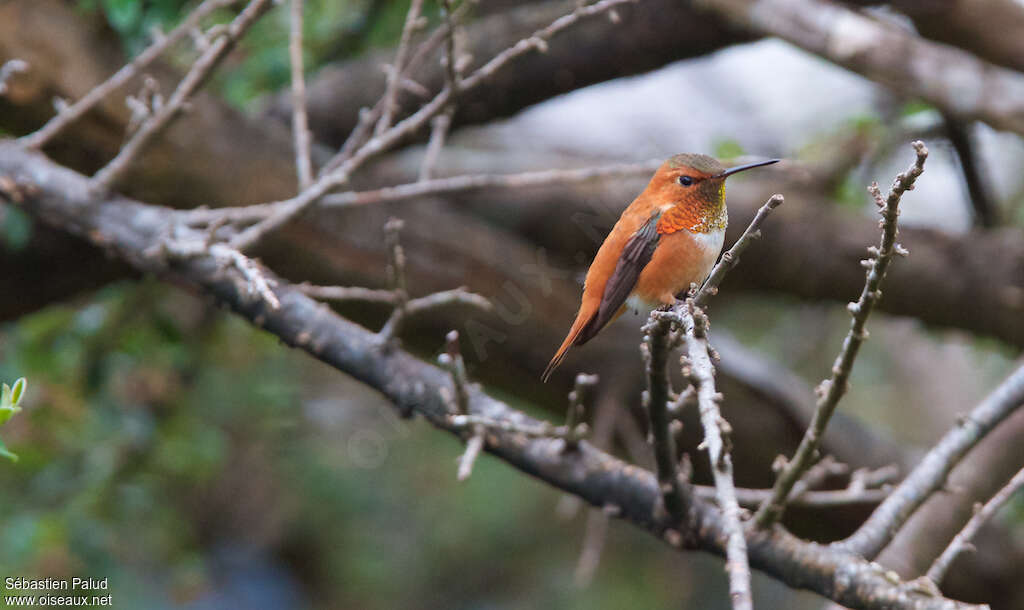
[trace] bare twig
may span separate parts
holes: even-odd
[[[729,271],[738,264],[740,255],[749,245],[753,240],[760,237],[760,226],[771,212],[785,201],[781,194],[775,194],[760,208],[745,231],[729,250],[724,253],[707,278],[697,294],[693,298],[694,304],[699,307],[703,307],[711,296],[715,295],[721,282]]]
[[[703,446],[708,451],[718,502],[722,512],[723,525],[728,537],[726,544],[726,570],[729,576],[730,597],[735,610],[752,610],[753,606],[750,579],[751,579],[746,540],[736,497],[731,456],[731,427],[721,414],[718,406],[721,396],[716,390],[714,380],[714,370],[707,341],[707,320],[702,311],[688,298],[682,318],[676,318],[682,326],[685,356],[683,373],[696,389],[701,422],[704,430]]]
[[[849,304],[848,309],[852,316],[851,328],[833,365],[831,377],[819,386],[819,397],[812,420],[793,457],[783,469],[775,483],[771,500],[760,507],[755,516],[757,527],[766,527],[780,519],[784,512],[786,500],[795,484],[814,461],[826,427],[840,400],[848,389],[848,380],[861,345],[867,337],[866,322],[881,295],[880,286],[895,255],[906,255],[906,250],[897,243],[899,204],[905,192],[913,189],[915,180],[922,174],[928,151],[923,142],[915,141],[916,161],[907,171],[897,176],[887,198],[883,199],[876,183],[869,188],[882,213],[880,245],[869,249],[872,258],[862,262],[867,268],[864,286],[858,302]]]
[[[406,258],[399,236],[403,223],[400,219],[390,218],[384,225],[385,241],[389,256],[388,272],[391,282],[391,289],[387,290],[357,287],[297,285],[297,289],[314,298],[339,301],[356,300],[388,304],[394,307],[391,314],[379,333],[381,344],[386,345],[399,334],[406,318],[453,305],[472,307],[485,311],[493,311],[494,307],[490,300],[463,287],[438,292],[414,299],[409,299],[406,276]]]
[[[6,95],[8,88],[7,82],[14,74],[27,71],[29,67],[28,63],[20,59],[9,59],[0,66],[0,96]]]
[[[237,2],[237,0],[206,0],[198,6],[176,27],[166,35],[157,36],[153,43],[132,60],[121,68],[107,80],[91,90],[79,100],[67,106],[38,130],[19,138],[20,143],[31,148],[39,148],[43,146],[65,127],[86,113],[105,97],[125,84],[169,48],[188,35],[200,25],[201,20],[217,9]]]
[[[375,289],[360,287],[334,286],[321,286],[305,284],[296,284],[296,288],[308,296],[321,300],[340,301],[360,301],[382,303],[394,305],[397,297],[393,290]]]
[[[456,95],[480,85],[496,72],[513,60],[533,50],[544,50],[547,39],[577,23],[581,19],[595,15],[634,0],[601,0],[595,4],[580,7],[499,54],[458,83],[458,90],[447,87],[407,118],[379,133],[357,149],[352,155],[333,170],[323,174],[307,189],[294,198],[273,203],[274,211],[265,219],[241,232],[232,239],[231,245],[240,250],[245,250],[270,233],[288,222],[317,201],[330,190],[348,181],[352,172],[368,160],[386,150],[423,127],[434,117],[445,110]]]
[[[447,112],[437,115],[431,122],[431,134],[421,165],[418,180],[421,182],[428,181],[431,177],[435,166],[441,151],[444,145],[451,122],[452,115],[451,106]]]
[[[273,6],[271,0],[252,0],[226,28],[220,28],[218,36],[200,56],[185,75],[167,102],[158,109],[145,121],[111,161],[94,175],[90,182],[92,189],[98,191],[106,190],[112,187],[123,174],[134,159],[151,140],[170,124],[173,119],[183,110],[186,103],[233,46],[255,22],[261,16]]]
[[[874,559],[922,504],[945,483],[947,477],[963,456],[1004,419],[1024,405],[1024,365],[1021,365],[939,441],[854,534],[839,544],[842,548],[855,552],[868,559]]]
[[[430,178],[444,144],[451,122],[457,101],[457,96],[453,94],[448,106],[444,112],[434,117],[431,123],[431,135],[421,165],[419,176],[419,181],[424,181]],[[440,0],[443,19],[446,25],[444,32],[444,40],[445,44],[442,59],[445,70],[445,88],[455,92],[459,90],[460,67],[455,57],[455,32],[456,24],[454,20],[451,0]]]
[[[372,133],[372,129],[383,111],[385,99],[382,97],[373,108],[365,107],[361,109],[358,122],[347,138],[337,154],[321,169],[321,175],[332,171],[349,159],[356,150],[365,143],[367,137]],[[475,2],[467,1],[462,3],[455,9],[451,19],[443,22],[426,40],[421,43],[406,65],[401,76],[403,84],[409,82],[409,75],[416,73],[429,54],[438,47],[448,34],[451,23],[457,23],[468,11]]]
[[[660,165],[660,160],[634,164],[618,164],[589,168],[533,171],[509,174],[473,174],[415,182],[366,191],[352,191],[324,196],[320,202],[321,206],[342,208],[404,201],[432,195],[448,194],[480,189],[514,189],[564,183],[585,182],[605,178],[641,176],[648,175]],[[278,208],[277,202],[244,206],[211,209],[199,208],[180,212],[185,222],[193,225],[225,220],[238,224],[257,222],[273,214]]]
[[[580,373],[576,376],[573,389],[569,395],[569,406],[567,411],[565,427],[570,435],[566,438],[567,442],[567,447],[574,448],[578,439],[573,433],[576,431],[578,422],[584,418],[585,414],[585,402],[588,391],[598,383],[598,376]]]
[[[444,398],[451,406],[451,410],[456,416],[467,417],[469,413],[469,402],[468,379],[464,361],[459,348],[459,333],[453,329],[446,336],[446,351],[438,357],[438,361],[441,366],[449,371],[452,387],[451,393],[445,392]],[[466,449],[460,458],[457,473],[457,480],[464,481],[471,476],[473,466],[476,460],[484,446],[486,429],[483,425],[476,423],[470,423],[471,434],[466,443]]]
[[[1019,490],[1024,487],[1024,469],[1022,469],[984,505],[976,505],[974,515],[930,567],[926,575],[936,585],[940,584],[953,561],[963,552],[973,548],[970,542],[986,522],[990,520],[1007,501]]]
[[[485,434],[482,427],[478,426],[476,430],[467,442],[465,451],[460,458],[457,474],[457,481],[463,481],[467,479],[471,476],[473,466],[484,445],[485,438]]]
[[[388,250],[390,259],[388,267],[388,274],[392,284],[392,290],[395,296],[394,309],[379,334],[383,343],[387,343],[400,332],[401,325],[404,320],[408,298],[405,269],[406,260],[404,250],[401,245],[399,235],[404,223],[398,218],[391,218],[384,224],[385,244]]]
[[[472,307],[484,311],[494,311],[494,304],[485,297],[468,291],[464,286],[455,289],[437,292],[426,296],[410,300],[405,304],[405,316],[417,315],[438,308],[456,305]]]
[[[378,136],[391,127],[393,117],[395,113],[396,97],[400,87],[401,77],[413,32],[420,26],[422,0],[412,0],[407,12],[395,58],[392,65],[388,67],[385,93],[383,99],[384,103],[381,115],[375,127],[375,132]]]
[[[669,380],[667,373],[667,360],[671,349],[669,335],[670,320],[653,315],[644,328],[645,335],[641,348],[645,359],[648,385],[644,398],[648,412],[659,485],[662,493],[664,508],[679,527],[688,525],[688,516],[691,493],[688,485],[679,477],[675,441],[670,431],[670,420],[668,412]]]
[[[890,493],[890,489],[848,489],[831,490],[806,491],[789,499],[788,505],[794,507],[823,509],[854,505],[876,505],[882,502]],[[736,496],[739,506],[749,509],[755,509],[771,495],[771,489],[761,489],[735,488]],[[708,500],[717,500],[717,490],[712,486],[694,486],[695,493],[699,497]]]
[[[311,140],[308,124],[303,55],[303,8],[304,0],[291,0],[289,52],[291,68],[292,111],[292,127],[294,142],[299,190],[304,190],[312,183]]]

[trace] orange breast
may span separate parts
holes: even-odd
[[[660,242],[651,259],[640,275],[633,293],[637,297],[652,307],[673,303],[676,294],[688,289],[691,283],[701,284],[710,272],[721,250],[724,239],[724,230],[697,234],[684,230],[662,236]]]

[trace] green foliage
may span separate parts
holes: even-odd
[[[12,417],[17,413],[21,411],[19,404],[24,395],[27,382],[25,378],[21,377],[14,382],[13,387],[4,382],[0,394],[0,426],[2,426]],[[4,457],[16,462],[18,457],[7,449],[1,439],[0,441],[0,457]]]
[[[745,151],[740,143],[734,139],[724,139],[716,142],[714,149],[714,156],[720,159],[732,159],[744,155]]]
[[[399,38],[409,2],[405,0],[394,2],[375,0],[362,0],[343,2],[332,0],[306,0],[303,30],[305,67],[310,73],[329,61],[358,54],[372,46],[389,46]],[[256,23],[239,45],[230,63],[232,68],[216,71],[212,84],[231,103],[242,106],[260,95],[279,90],[287,85],[290,79],[288,52],[289,12],[278,8]],[[198,4],[196,0],[78,0],[78,7],[83,13],[100,15],[121,38],[126,55],[135,56],[150,44],[154,27],[166,31],[174,26]],[[183,45],[167,58],[184,69],[195,56],[195,50]],[[221,10],[211,18],[211,22],[227,22],[235,13]]]
[[[907,117],[926,112],[931,112],[935,110],[935,107],[921,100],[911,100],[904,103],[900,108],[899,114],[903,117]]]

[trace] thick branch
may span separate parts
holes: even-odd
[[[890,88],[902,95],[925,100],[950,115],[964,121],[980,120],[996,128],[1024,135],[1024,74],[989,64],[961,50],[927,41],[910,32],[825,0],[702,0],[702,4],[715,9],[741,27],[776,36]]]

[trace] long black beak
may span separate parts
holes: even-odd
[[[724,178],[739,172],[754,168],[768,165],[776,163],[780,161],[780,159],[769,159],[771,160],[762,161],[730,168],[717,175],[713,176],[713,178]]]

